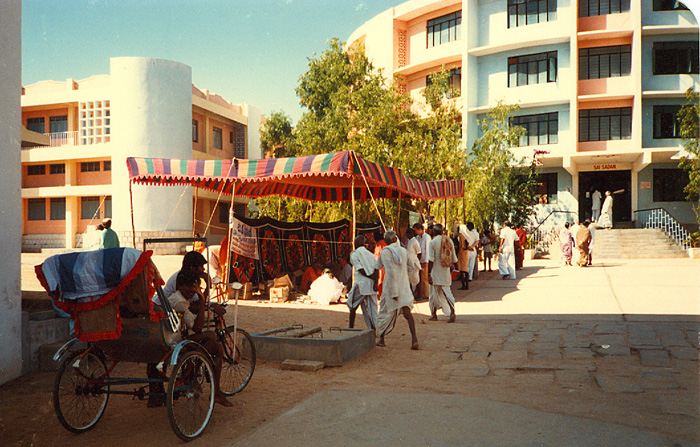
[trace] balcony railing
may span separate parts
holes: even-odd
[[[673,241],[681,247],[686,250],[691,247],[689,235],[688,231],[683,228],[680,223],[663,208],[653,208],[633,211],[636,215],[635,221],[637,222],[637,226],[643,228],[655,228],[663,230]]]
[[[69,145],[78,145],[78,131],[68,131],[66,132],[57,132],[48,134],[50,137],[50,147],[57,147]]]

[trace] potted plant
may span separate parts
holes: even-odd
[[[700,231],[696,232],[690,233],[689,238],[683,241],[690,243],[690,248],[687,249],[689,257],[692,259],[700,259]]]

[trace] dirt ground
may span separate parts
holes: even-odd
[[[454,366],[495,320],[459,315],[456,324],[427,322],[427,305],[421,302],[414,311],[421,350],[410,351],[410,335],[405,321],[400,320],[395,329],[387,338],[387,347],[374,349],[365,356],[341,366],[310,372],[282,370],[279,362],[258,360],[252,380],[246,389],[231,399],[234,404],[232,408],[216,407],[211,421],[204,434],[190,445],[230,445],[263,423],[287,411],[313,394],[328,388],[459,394],[510,403],[547,412],[583,417],[652,431],[686,442],[700,442],[697,417],[662,411],[664,399],[678,399],[679,404],[695,402],[698,388],[697,362],[689,368],[677,366],[679,389],[663,389],[634,393],[611,393],[602,391],[593,381],[574,388],[563,387],[553,381],[553,372],[540,370],[493,370],[484,377],[456,373]],[[157,445],[180,442],[171,430],[165,407],[148,409],[145,401],[134,400],[128,396],[111,395],[104,416],[92,431],[77,436],[63,429],[54,415],[51,397],[54,373],[39,373],[25,375],[0,387],[0,445],[17,446],[68,446]],[[295,324],[327,327],[347,325],[347,307],[343,305],[276,304],[250,301],[240,304],[238,325],[252,333]],[[580,360],[579,365],[624,375],[634,359],[596,357]],[[124,364],[118,366],[113,375],[143,376],[144,365]],[[528,325],[533,323],[528,316],[493,317],[504,325]],[[458,301],[478,300],[475,288],[458,296]],[[23,283],[23,289],[35,288],[30,279]],[[29,265],[36,259],[27,259],[23,271],[30,272]],[[358,327],[364,327],[364,320],[358,314]],[[482,281],[494,277],[495,272],[486,274]],[[167,271],[156,261],[165,276]],[[430,411],[426,408],[425,417],[430,418]]]

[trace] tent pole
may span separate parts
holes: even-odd
[[[356,217],[355,194],[355,189],[354,191],[355,180],[353,176],[352,178],[351,189],[352,211],[352,236],[353,250],[356,248],[354,244],[354,240],[356,236]]]
[[[444,213],[445,219],[445,229],[447,229],[448,223],[448,217],[447,206],[448,208],[447,200],[447,196],[445,199],[445,209]]]
[[[133,182],[129,181],[129,185],[130,205],[131,220],[132,232],[132,247],[136,249],[135,227],[134,219],[133,204],[132,187],[132,183]]]
[[[225,279],[226,288],[228,291],[228,286],[230,266],[232,263],[232,236],[235,202],[235,193],[236,183],[234,180],[232,187],[232,193],[231,204],[229,212],[228,239],[228,250],[227,265],[225,269]],[[234,332],[232,352],[236,353],[237,327],[238,299],[240,292],[240,290],[235,291],[234,320]]]
[[[466,223],[466,196],[467,195],[463,194],[463,222]]]
[[[398,208],[397,212],[396,225],[395,223],[397,235],[399,240],[401,239],[400,226],[401,205],[402,199],[402,194],[403,193],[399,192],[398,206],[396,207]]]
[[[198,192],[198,188],[195,186],[193,186],[194,192],[193,223],[193,235],[197,233],[196,231],[197,213]]]

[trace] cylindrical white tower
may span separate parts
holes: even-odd
[[[119,233],[131,235],[131,221],[128,176],[126,157],[130,156],[192,159],[191,125],[192,115],[192,84],[191,67],[177,62],[159,59],[131,57],[111,58],[110,78],[111,88],[111,143],[114,148],[112,156],[113,208],[113,229]],[[192,231],[192,194],[190,189],[182,196],[184,187],[132,185],[134,219],[136,234],[144,236],[160,235],[162,231],[167,231],[166,236],[185,235]],[[122,240],[122,246],[131,246],[132,240]],[[138,241],[136,248],[141,248]]]

